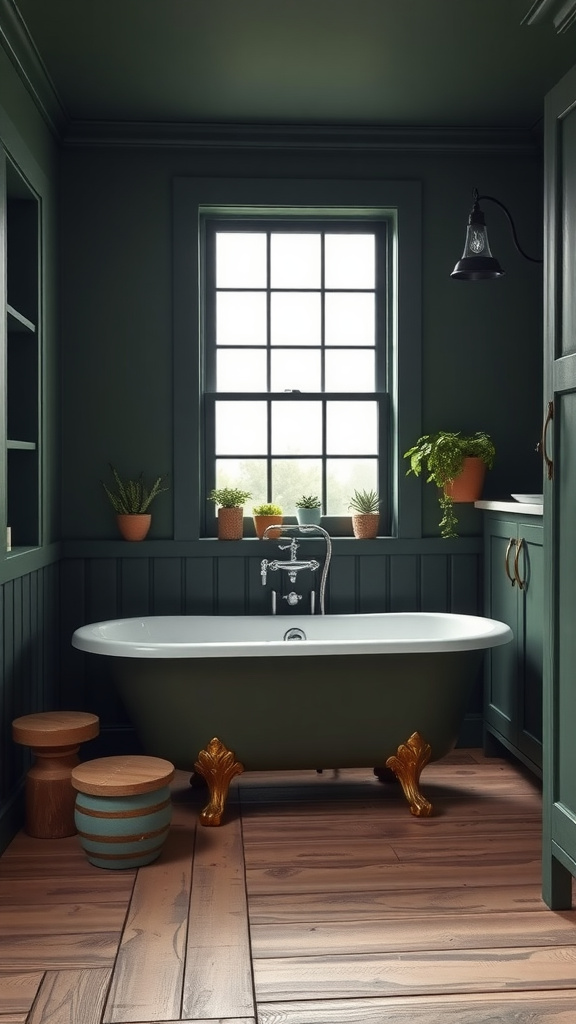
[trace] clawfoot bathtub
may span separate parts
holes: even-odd
[[[429,815],[433,809],[419,789],[420,773],[427,762],[445,756],[455,744],[485,649],[511,641],[511,629],[499,621],[476,616],[430,613],[387,613],[377,614],[310,616],[180,616],[133,618],[88,624],[76,630],[71,643],[84,652],[109,657],[118,689],[146,752],[172,761],[177,767],[197,772],[207,781],[210,799],[199,818],[204,825],[220,825],[230,781],[243,770],[343,768],[374,766],[377,776],[389,769],[398,777],[413,815]]]

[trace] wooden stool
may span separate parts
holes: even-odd
[[[31,747],[36,759],[26,776],[26,831],[31,836],[39,838],[60,838],[75,834],[74,813],[75,792],[71,785],[71,771],[79,762],[77,754],[81,743],[97,736],[99,732],[99,717],[91,713],[70,711],[50,711],[21,716],[12,722],[12,734],[15,742]]]
[[[145,755],[122,755],[105,757],[80,764],[72,770],[72,786],[77,790],[75,820],[80,842],[90,862],[96,866],[113,869],[139,867],[155,860],[159,855],[168,832],[171,818],[171,797],[168,785],[174,775],[174,765],[167,760]]]

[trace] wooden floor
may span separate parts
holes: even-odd
[[[576,912],[550,912],[540,898],[541,798],[539,784],[523,769],[502,759],[485,759],[478,750],[460,750],[422,772],[422,790],[435,806],[433,818],[413,818],[398,787],[380,784],[369,769],[322,773],[248,773],[235,780],[222,828],[197,827],[197,812],[205,800],[180,772],[174,786],[174,820],[161,859],[137,872],[104,870],[89,865],[75,838],[45,841],[19,834],[0,860],[0,1024],[102,1024],[188,1020],[237,1024],[576,1024]]]

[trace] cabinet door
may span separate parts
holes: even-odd
[[[547,473],[544,483],[544,521],[546,552],[545,581],[546,622],[544,668],[544,784],[543,827],[543,898],[551,909],[566,909],[571,906],[572,876],[576,874],[576,460],[576,218],[576,68],[571,71],[545,99],[545,361],[545,403],[553,412],[552,427],[544,433],[544,453],[554,462],[550,480]]]
[[[517,734],[516,742],[520,752],[538,767],[542,767],[542,698],[544,586],[543,527],[519,523],[517,538],[517,563],[518,575],[522,585],[518,592],[518,621],[517,644],[518,666]]]
[[[517,738],[518,670],[517,650],[518,646],[518,588],[513,583],[513,567],[516,550],[517,523],[513,520],[489,520],[485,536],[485,548],[487,592],[487,615],[504,622],[513,630],[514,642],[490,649],[486,653],[485,697],[484,712],[485,722],[511,744],[516,745]]]

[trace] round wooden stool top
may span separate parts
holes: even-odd
[[[96,796],[129,796],[141,793],[151,792],[162,787],[171,781],[175,772],[174,765],[167,760],[147,755],[119,755],[99,758],[79,764],[72,771],[72,784],[75,789],[83,793]]]
[[[12,723],[12,731],[14,742],[33,747],[50,747],[69,746],[81,743],[97,736],[99,732],[99,717],[91,713],[74,711],[50,711],[31,714],[17,718]]]

